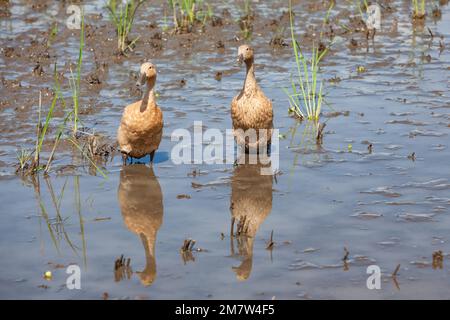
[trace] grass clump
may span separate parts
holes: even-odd
[[[35,175],[42,171],[46,174],[48,174],[58,146],[62,139],[72,144],[90,163],[104,178],[107,178],[106,174],[97,166],[93,159],[93,155],[87,154],[78,142],[79,133],[83,133],[79,129],[79,107],[81,70],[84,44],[84,18],[82,14],[80,37],[79,53],[76,74],[75,76],[70,68],[71,76],[69,82],[71,91],[73,104],[71,109],[68,109],[62,93],[57,71],[56,62],[54,68],[54,95],[50,106],[45,117],[45,121],[43,123],[42,110],[42,95],[39,91],[38,120],[36,127],[36,136],[35,147],[33,151],[22,149],[18,152],[17,157],[19,162],[16,172],[22,176]],[[57,106],[57,101],[61,101],[62,109],[66,111],[64,118],[58,126],[52,148],[48,158],[46,164],[42,166],[41,156],[43,145],[52,122],[54,122],[54,112]]]
[[[253,32],[253,26],[254,18],[253,11],[250,0],[244,0],[244,2],[242,6],[241,7],[241,16],[238,22],[244,39],[248,41],[251,37]]]
[[[31,152],[26,149],[20,149],[17,154],[17,158],[19,162],[16,172],[26,176],[34,174],[38,172],[43,168],[40,164],[40,159],[42,148],[43,143],[51,121],[53,117],[53,112],[55,108],[58,97],[59,95],[55,94],[50,107],[46,116],[44,124],[42,124],[42,95],[40,91],[39,93],[38,118],[38,122],[36,126],[36,134],[35,149]]]
[[[328,48],[324,48],[313,43],[311,57],[308,61],[295,37],[292,7],[290,4],[290,19],[291,37],[292,45],[296,63],[297,71],[297,79],[291,78],[291,86],[292,90],[290,93],[286,88],[285,91],[289,99],[290,106],[289,111],[301,119],[318,120],[321,112],[323,100],[323,81],[318,80],[319,66],[322,59],[328,51]],[[327,21],[334,4],[330,4],[324,23]]]
[[[119,54],[125,54],[127,50],[132,50],[133,45],[136,43],[139,38],[139,36],[132,41],[129,41],[129,36],[132,29],[136,13],[141,4],[145,2],[145,0],[108,0],[106,8],[108,9],[111,21],[112,21],[116,29],[118,39],[117,42],[117,47]]]
[[[193,28],[197,22],[204,26],[207,19],[213,16],[212,7],[203,0],[168,0],[169,7],[172,11],[175,31],[180,32],[192,32]]]

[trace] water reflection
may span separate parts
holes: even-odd
[[[80,250],[83,258],[83,263],[86,268],[87,265],[87,247],[84,226],[84,219],[82,214],[79,176],[74,176],[73,180],[72,190],[69,186],[69,178],[66,178],[59,192],[56,192],[53,186],[52,179],[48,176],[43,177],[47,190],[42,193],[42,185],[40,175],[33,175],[29,177],[29,181],[24,180],[24,183],[30,183],[33,187],[38,209],[39,223],[40,228],[42,227],[41,223],[44,224],[59,256],[64,250],[63,244],[66,244],[73,252],[78,257],[80,257]],[[66,200],[65,193],[66,189],[73,191],[74,207],[76,218],[69,215],[64,215],[61,208],[63,200]],[[76,220],[79,225],[79,233],[81,244],[77,244],[76,237],[73,233],[70,227],[71,218]],[[44,196],[49,196],[51,204],[49,205]],[[40,246],[44,247],[43,238]],[[42,229],[39,234],[43,234]]]
[[[138,272],[141,282],[146,286],[151,285],[154,281],[156,277],[155,245],[157,233],[163,222],[163,198],[160,186],[158,180],[154,174],[153,169],[145,165],[140,164],[124,166],[120,175],[120,183],[118,191],[118,198],[124,222],[128,229],[139,236],[143,244],[146,260],[146,267],[140,272]]]
[[[291,169],[291,173],[296,165],[305,165],[309,162],[314,163],[319,163],[321,160],[321,155],[325,152],[322,147],[323,139],[323,129],[327,122],[320,124],[314,121],[306,121],[302,131],[299,130],[303,122],[297,122],[294,126],[289,129],[289,134],[290,138],[289,147],[291,150],[295,151],[295,155],[293,165]]]
[[[260,226],[265,220],[272,210],[272,175],[261,175],[261,169],[266,167],[260,163],[256,164],[246,164],[237,166],[234,171],[231,184],[232,189],[230,203],[230,208],[232,217],[231,230],[231,255],[239,257],[242,261],[240,265],[232,268],[240,282],[248,279],[251,273],[253,261],[253,247],[256,234]],[[236,242],[238,253],[235,252],[235,244]]]

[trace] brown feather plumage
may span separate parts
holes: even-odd
[[[245,144],[246,146],[253,147],[266,142],[270,142],[273,128],[273,114],[272,103],[265,95],[257,83],[254,73],[254,61],[253,50],[249,47],[245,45],[239,47],[238,53],[239,59],[245,62],[247,72],[243,87],[240,93],[232,100],[231,107],[231,114],[234,133],[238,144]],[[245,140],[245,136],[239,133],[236,129],[241,129],[245,131],[249,129],[255,129],[259,134],[258,130],[267,129],[265,138],[259,135],[256,143],[252,144]]]
[[[163,115],[161,110],[156,103],[156,99],[154,93],[154,86],[156,79],[156,71],[153,65],[146,63],[141,68],[141,72],[146,78],[147,84],[147,88],[143,99],[126,107],[123,113],[122,118],[117,137],[121,152],[129,156],[136,158],[140,158],[152,153],[157,150],[161,141],[163,126]],[[153,72],[147,70],[151,65]]]

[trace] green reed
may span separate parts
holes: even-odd
[[[412,0],[413,10],[413,16],[416,17],[421,17],[425,16],[425,0]]]
[[[79,121],[79,106],[80,88],[81,70],[83,58],[84,38],[84,15],[82,12],[81,19],[81,24],[79,44],[79,53],[77,62],[76,75],[75,77],[73,73],[70,68],[71,76],[69,82],[72,93],[73,105],[73,109],[71,114],[71,118],[73,122],[73,135],[75,136],[77,133]]]
[[[131,32],[135,18],[136,13],[138,9],[146,0],[125,0],[127,1],[119,0],[108,0],[106,7],[109,12],[110,19],[113,23],[116,29],[118,39],[117,40],[117,48],[120,54],[124,54],[128,49],[129,51],[139,38],[139,36],[130,42],[129,40],[129,36]]]
[[[299,118],[318,121],[322,107],[323,97],[323,81],[318,81],[319,65],[322,59],[328,51],[328,47],[323,50],[319,50],[319,46],[313,43],[311,57],[309,60],[303,53],[301,48],[296,39],[294,29],[294,24],[291,3],[290,6],[290,20],[291,36],[293,51],[295,58],[297,70],[297,79],[291,78],[291,93],[286,88],[284,90],[288,97],[290,105],[290,111],[296,114]],[[333,7],[331,3],[323,23],[327,21]]]

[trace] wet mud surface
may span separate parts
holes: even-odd
[[[291,75],[296,73],[289,34],[288,1],[261,1],[253,3],[251,39],[243,39],[241,2],[233,5],[212,1],[215,18],[187,33],[173,33],[165,1],[146,3],[138,13],[132,34],[141,36],[127,56],[117,54],[115,33],[101,1],[85,1],[85,43],[80,97],[82,130],[103,136],[99,162],[109,177],[105,179],[69,144],[61,143],[49,174],[23,178],[15,174],[19,148],[34,149],[39,94],[41,90],[43,111],[48,110],[54,95],[54,64],[64,95],[70,103],[69,78],[78,58],[79,31],[66,28],[66,2],[17,0],[7,5],[0,1],[0,198],[1,298],[184,299],[313,299],[450,298],[450,217],[450,140],[449,55],[450,11],[448,4],[440,4],[441,16],[428,15],[423,26],[412,23],[410,1],[382,1],[382,28],[371,42],[358,27],[358,11],[345,1],[337,1],[322,41],[328,46],[330,35],[335,39],[321,66],[320,77],[326,81],[326,102],[321,119],[326,125],[321,147],[315,144],[316,123],[298,121],[288,114],[289,102],[282,88],[290,86]],[[280,171],[274,176],[259,176],[257,166],[209,165],[176,165],[170,160],[172,131],[181,127],[193,131],[194,121],[202,121],[205,128],[231,129],[230,101],[241,89],[245,71],[235,63],[238,45],[249,42],[255,49],[257,78],[266,95],[273,100],[274,126],[280,130]],[[165,123],[162,142],[153,167],[138,165],[123,167],[121,158],[115,150],[115,138],[123,108],[141,97],[135,85],[140,64],[149,59],[158,66],[157,92]],[[295,27],[301,46],[310,51],[329,4],[325,1],[294,1]],[[82,271],[81,290],[66,289],[66,266],[77,263]],[[381,290],[367,290],[367,266],[378,265],[382,272]],[[52,125],[43,146],[43,158],[50,153],[57,127]],[[186,238],[196,240],[192,247],[180,251]],[[65,111],[55,108],[55,121],[61,121]],[[52,281],[43,279],[45,271],[52,271]]]

